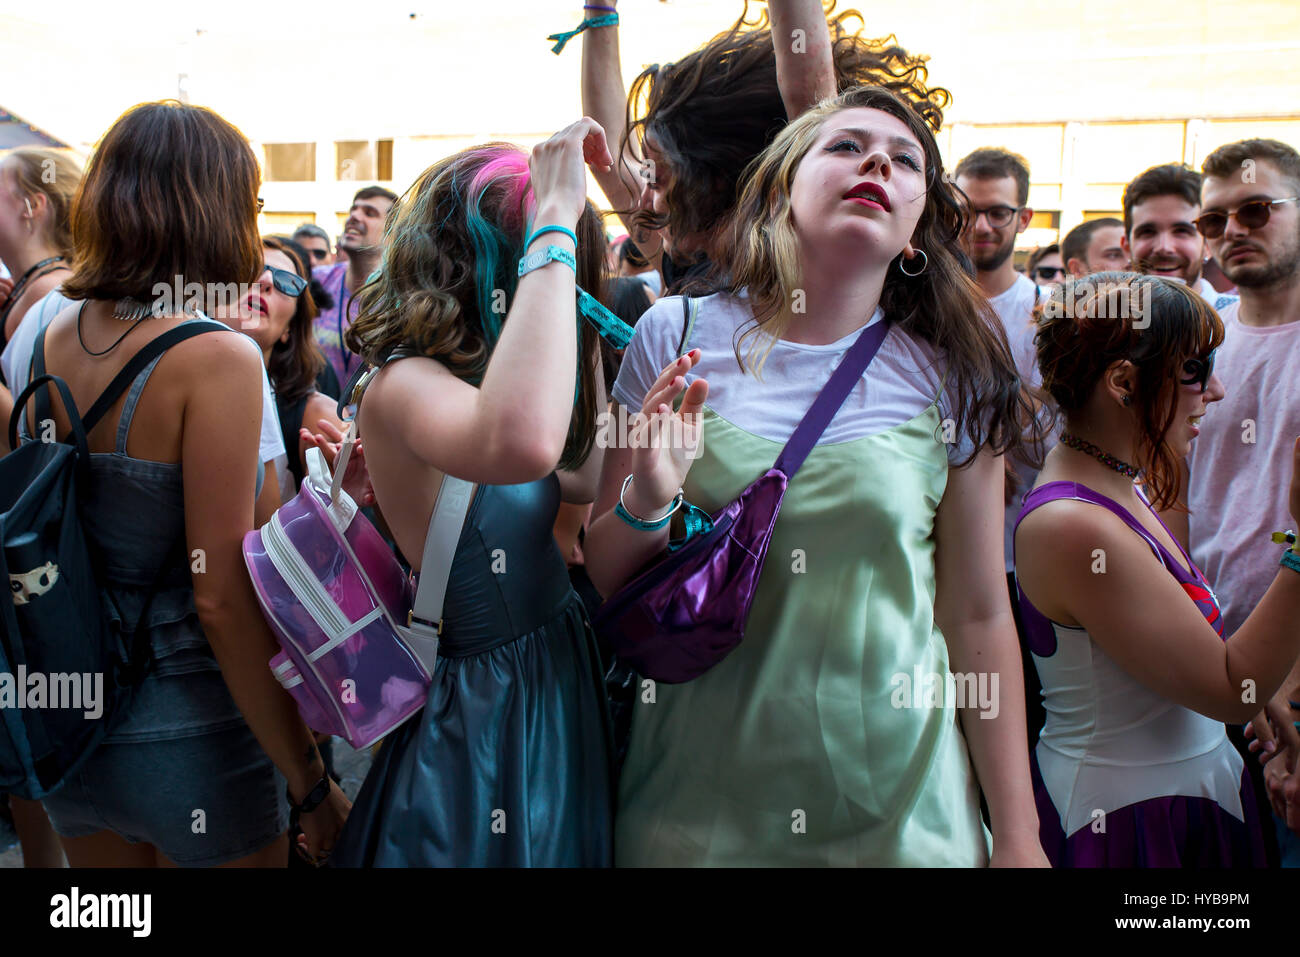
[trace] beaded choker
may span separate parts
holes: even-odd
[[[1068,432],[1061,432],[1060,443],[1093,457],[1108,467],[1132,479],[1138,479],[1142,473],[1141,469],[1124,462],[1105,452],[1096,446]]]

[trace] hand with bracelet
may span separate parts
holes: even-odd
[[[634,519],[652,525],[663,518],[676,499],[694,459],[698,457],[702,433],[701,415],[708,392],[707,380],[697,379],[687,387],[685,376],[700,360],[700,351],[696,348],[669,364],[661,373],[649,390],[627,439],[633,448],[631,481],[623,484],[622,507]],[[674,399],[685,390],[679,410],[673,410]]]
[[[323,866],[327,861],[352,805],[337,783],[328,777],[316,747],[313,743],[307,750],[308,765],[301,779],[290,784],[286,794],[291,813],[291,840],[296,842],[295,849],[302,858],[317,866]]]

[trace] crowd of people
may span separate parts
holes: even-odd
[[[936,138],[951,94],[928,84],[925,58],[865,35],[860,16],[811,0],[776,0],[687,55],[622,84],[616,0],[587,7],[581,31],[583,117],[528,152],[502,142],[472,147],[434,163],[400,196],[377,185],[357,191],[337,246],[313,223],[287,236],[260,236],[258,162],[243,135],[213,111],[169,101],[133,107],[108,130],[83,171],[57,151],[15,150],[0,160],[1,419],[15,413],[21,441],[38,441],[47,424],[13,398],[39,370],[62,377],[83,413],[146,342],[194,322],[197,333],[154,359],[88,434],[90,478],[82,519],[108,570],[102,597],[121,636],[147,634],[152,665],[132,701],[88,759],[42,802],[9,797],[28,866],[279,866],[296,856],[319,865],[757,865],[1201,867],[1300,865],[1300,557],[1290,547],[1300,510],[1300,396],[1292,403],[1293,359],[1300,349],[1300,152],[1274,139],[1248,139],[1216,148],[1197,171],[1177,161],[1139,173],[1123,191],[1123,218],[1089,219],[1016,268],[1016,239],[1031,223],[1029,163],[1004,148],[978,148],[946,170]],[[344,483],[416,579],[444,476],[476,484],[448,577],[440,652],[423,710],[385,737],[353,805],[330,774],[329,739],[310,727],[266,663],[280,650],[245,570],[240,542],[299,492],[313,448],[334,465],[353,413],[363,435]],[[786,478],[740,644],[697,676],[675,683],[633,673],[592,625],[604,602],[726,510],[798,442],[841,368],[870,340],[874,351]],[[607,342],[581,305],[584,291],[634,328],[625,350]],[[234,283],[241,295],[161,302],[157,289]],[[613,210],[629,234],[611,245],[599,209]],[[53,435],[69,435],[69,411],[53,397]],[[587,196],[589,170],[605,196]]]

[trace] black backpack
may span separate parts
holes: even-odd
[[[155,578],[134,634],[122,634],[112,625],[99,591],[105,580],[103,560],[84,535],[80,513],[81,491],[90,480],[87,435],[150,362],[175,344],[199,334],[229,329],[219,322],[187,322],[147,343],[121,370],[84,416],[80,416],[65,381],[44,371],[44,329],[35,343],[31,381],[16,398],[9,424],[10,453],[0,461],[0,568],[10,584],[11,602],[0,602],[0,791],[35,800],[52,793],[85,760],[122,715],[152,663],[148,629],[140,627],[166,570],[166,561]],[[65,442],[52,441],[45,424],[50,419],[47,383],[58,389],[72,430]],[[35,394],[37,405],[37,438],[18,445],[18,426],[27,402]]]

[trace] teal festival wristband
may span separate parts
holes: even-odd
[[[1300,556],[1289,548],[1284,550],[1279,564],[1300,573]]]
[[[576,249],[578,245],[578,241],[574,231],[562,226],[556,225],[546,225],[535,230],[526,240],[523,247],[525,252],[537,238],[544,234],[552,232],[563,234],[572,240]]]
[[[633,336],[633,328],[626,323],[587,292],[579,287],[577,291],[577,301],[579,312],[614,349],[626,349]]]
[[[619,23],[619,15],[615,12],[600,17],[584,19],[577,28],[570,31],[549,35],[546,39],[557,41],[552,48],[552,52],[559,56],[569,40],[586,30],[592,28],[615,25]]]
[[[533,271],[543,267],[554,261],[561,262],[573,269],[576,276],[576,264],[573,254],[561,247],[549,245],[543,250],[539,250],[524,257],[519,261],[518,274],[520,278]]]

